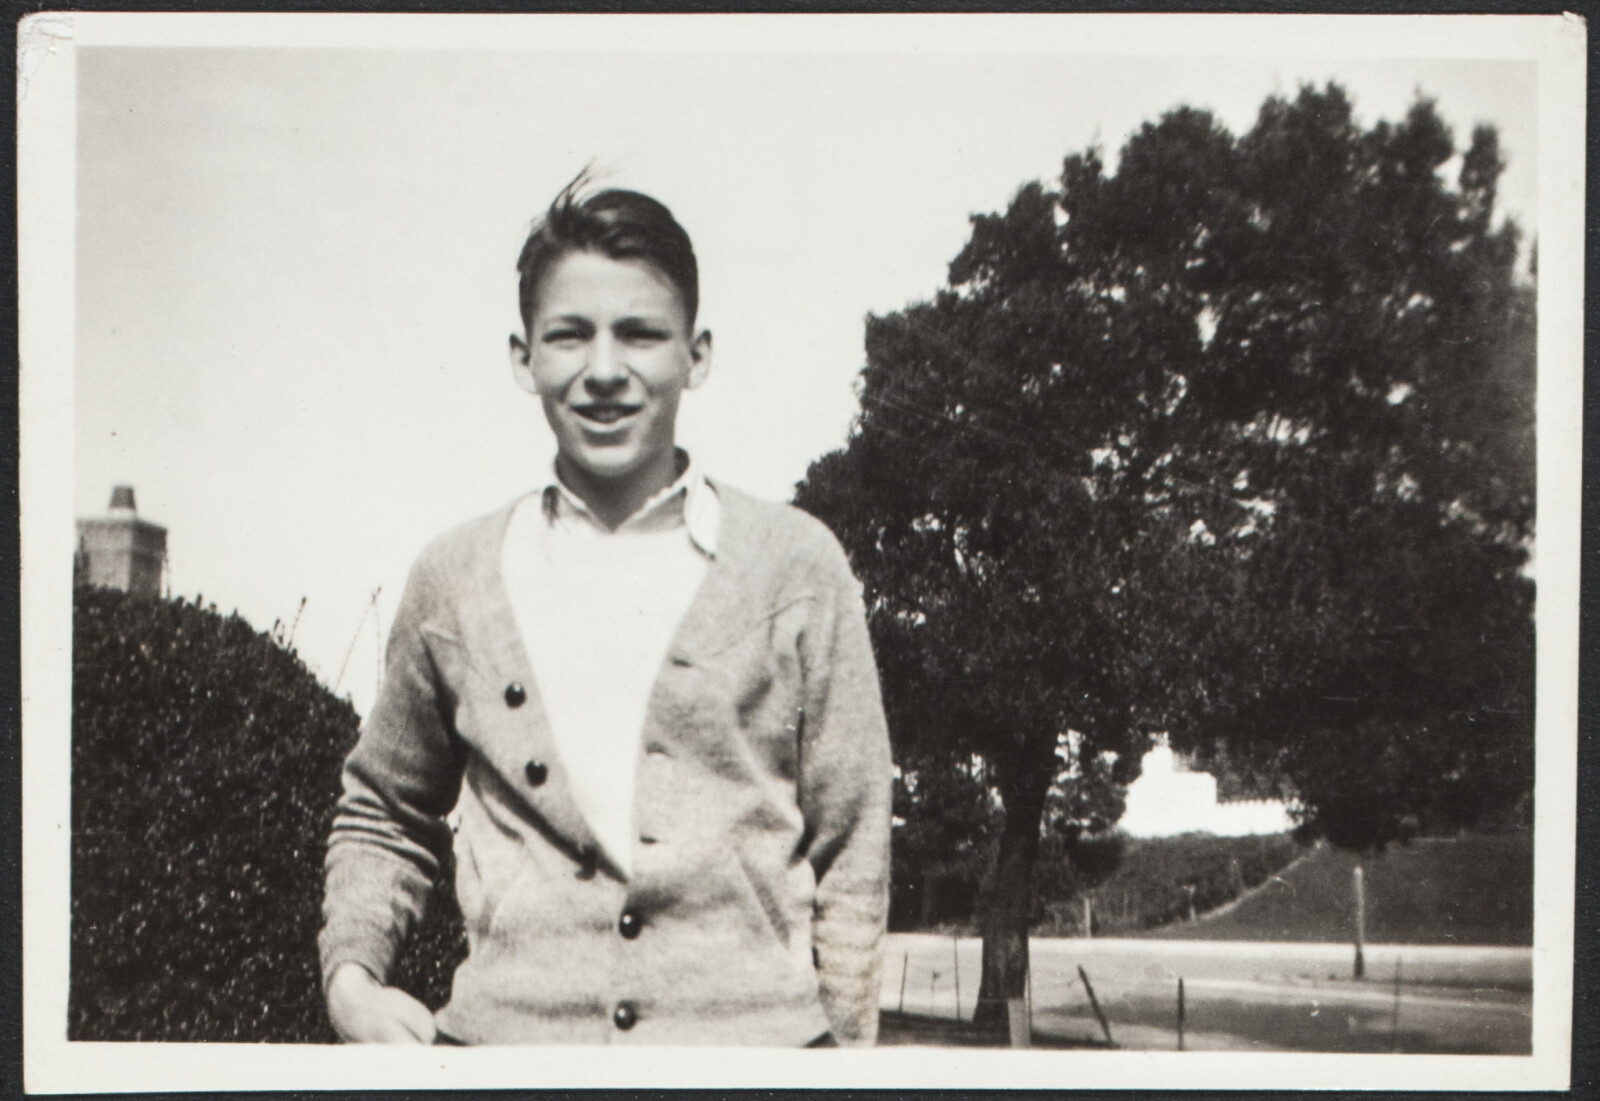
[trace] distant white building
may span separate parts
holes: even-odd
[[[1172,836],[1189,832],[1202,832],[1222,836],[1235,836],[1282,833],[1294,827],[1285,801],[1272,799],[1218,801],[1216,778],[1207,772],[1189,770],[1162,738],[1143,758],[1141,776],[1127,789],[1125,810],[1118,827],[1131,836],[1145,838]]]

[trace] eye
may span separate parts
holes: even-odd
[[[661,326],[644,323],[621,324],[617,330],[618,338],[631,344],[649,344],[658,343],[671,339],[671,331]]]
[[[585,339],[587,335],[583,330],[572,326],[561,326],[545,331],[541,337],[541,342],[548,345],[573,345]]]

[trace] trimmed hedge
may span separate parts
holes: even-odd
[[[1283,869],[1305,851],[1289,834],[1231,837],[1191,833],[1164,838],[1127,840],[1118,869],[1093,891],[1095,932],[1126,932],[1184,922],[1189,914],[1191,887],[1195,912],[1202,915],[1241,895]]]
[[[299,660],[236,615],[223,617],[196,604],[133,597],[115,590],[79,588],[74,597],[71,948],[68,1036],[71,1040],[332,1041],[321,996],[315,939],[320,923],[323,857],[342,762],[357,736],[358,720],[351,706],[325,690]],[[460,943],[459,915],[447,890],[439,895],[400,968],[408,988],[435,1007],[444,1001]]]

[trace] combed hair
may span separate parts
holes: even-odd
[[[635,259],[645,261],[667,278],[681,296],[689,328],[693,328],[698,308],[698,266],[690,238],[665,205],[646,195],[629,190],[609,189],[584,196],[590,177],[587,168],[560,192],[543,217],[534,224],[518,258],[520,310],[525,330],[530,330],[539,282],[560,259],[573,252],[594,251],[614,260]]]

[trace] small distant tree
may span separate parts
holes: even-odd
[[[1058,774],[1047,793],[1041,828],[1041,844],[1034,887],[1036,896],[1067,900],[1092,892],[1118,870],[1127,839],[1112,829],[1125,810],[1124,786],[1114,779],[1115,759],[1110,753],[1086,761],[1081,754],[1081,740],[1071,733],[1058,739],[1058,754],[1069,766]]]
[[[986,872],[996,817],[994,798],[983,777],[980,762],[911,758],[901,765],[895,782],[891,922],[898,927],[927,927],[939,921],[968,918]]]
[[[1522,574],[1532,530],[1532,290],[1516,280],[1517,229],[1492,221],[1500,157],[1494,131],[1480,127],[1446,181],[1455,146],[1430,102],[1419,100],[1402,123],[1360,127],[1340,89],[1267,100],[1252,131],[1236,139],[1206,113],[1181,107],[1132,135],[1110,175],[1096,150],[1067,157],[1057,186],[1025,185],[1004,213],[974,217],[972,235],[934,299],[867,321],[860,415],[847,447],[813,463],[795,499],[834,527],[864,583],[897,754],[983,760],[1004,808],[986,914],[979,1023],[999,1024],[1005,998],[1022,993],[1034,866],[1050,787],[1065,767],[1060,736],[1078,731],[1080,759],[1106,764],[1083,781],[1086,792],[1130,781],[1152,731],[1169,731],[1175,747],[1292,785],[1307,831],[1356,848],[1383,845],[1412,818],[1461,823],[1510,812],[1531,792],[1532,585]]]

